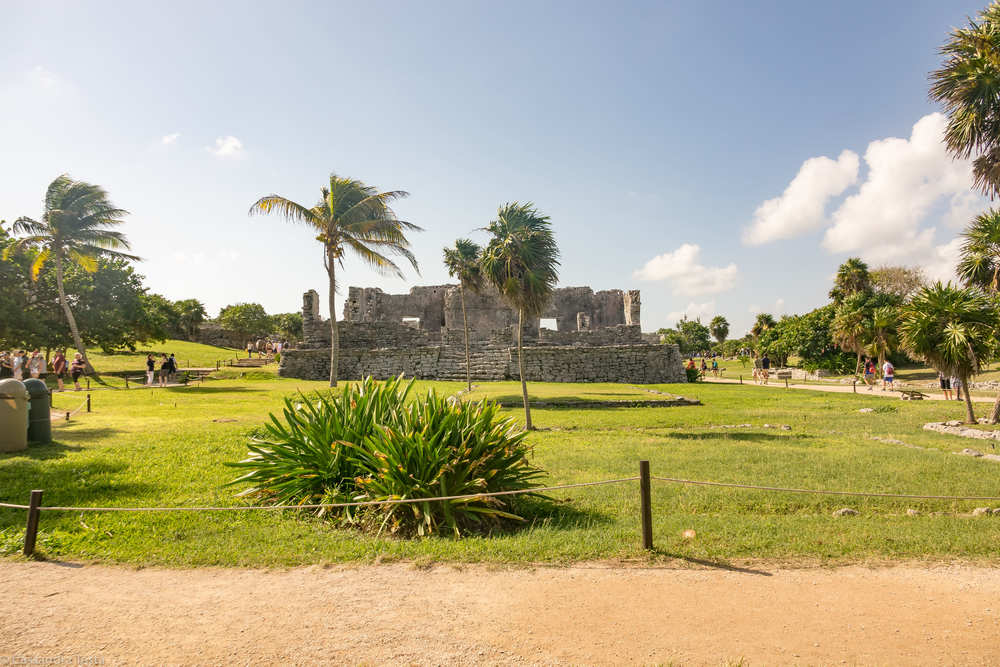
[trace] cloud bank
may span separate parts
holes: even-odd
[[[239,157],[243,154],[244,148],[242,142],[237,138],[233,136],[218,137],[215,141],[215,145],[207,149],[217,157],[230,158]]]
[[[733,262],[724,267],[707,267],[700,263],[701,246],[685,243],[675,250],[651,258],[644,266],[633,273],[634,278],[647,281],[665,281],[671,284],[674,294],[689,296],[720,293],[732,289],[736,284],[739,273],[737,265]]]

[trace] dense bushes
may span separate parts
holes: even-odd
[[[232,465],[246,472],[231,483],[252,485],[240,494],[275,504],[311,504],[463,495],[532,488],[543,472],[528,462],[525,434],[511,418],[500,418],[498,405],[491,403],[466,403],[437,396],[433,391],[410,401],[411,384],[398,379],[380,383],[369,378],[358,384],[347,384],[338,391],[286,400],[284,409],[251,438],[248,458]],[[473,530],[488,530],[521,518],[512,511],[514,495],[357,508],[332,513],[338,520],[393,533],[428,535],[447,530],[456,535]]]

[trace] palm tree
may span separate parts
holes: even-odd
[[[398,219],[389,204],[408,195],[402,191],[380,192],[375,188],[360,181],[331,174],[328,186],[322,187],[320,200],[311,208],[274,194],[263,197],[253,204],[249,211],[250,215],[276,212],[290,222],[302,223],[317,233],[317,240],[322,243],[329,284],[328,304],[330,312],[331,340],[330,387],[337,386],[339,335],[336,319],[335,296],[337,290],[336,267],[343,266],[344,255],[349,251],[379,273],[403,276],[399,267],[388,255],[402,256],[418,271],[417,263],[404,233],[408,231],[423,231],[419,226]]]
[[[977,215],[962,234],[963,242],[960,252],[960,257],[956,272],[960,279],[968,286],[977,286],[991,293],[1000,293],[1000,211],[993,209]],[[1000,422],[1000,393],[999,391],[989,418],[989,423],[994,424]]]
[[[761,336],[764,332],[773,328],[776,326],[776,322],[772,315],[768,313],[757,313],[754,324],[751,329],[750,332],[754,342],[754,347],[758,354],[760,354],[759,345],[759,341]]]
[[[857,356],[855,374],[859,372],[861,361],[861,356],[865,349],[864,341],[867,333],[865,304],[868,298],[862,293],[855,293],[850,296],[837,307],[831,325],[831,331],[833,342],[843,350],[849,352],[854,352]]]
[[[100,258],[140,259],[119,250],[131,248],[123,233],[110,228],[121,226],[128,211],[113,206],[106,191],[99,186],[81,181],[75,181],[66,173],[56,178],[49,186],[46,194],[42,219],[38,221],[22,216],[13,223],[12,232],[23,235],[4,251],[4,259],[14,249],[31,249],[37,253],[31,268],[31,278],[36,281],[43,266],[51,260],[54,264],[59,300],[68,323],[75,347],[82,356],[87,373],[93,373],[80,332],[65,293],[64,276],[67,265],[76,265],[88,272],[96,272]]]
[[[966,159],[974,155],[973,174],[976,186],[989,197],[1000,195],[1000,3],[994,2],[979,13],[978,20],[970,20],[968,27],[954,29],[939,53],[945,58],[942,66],[931,74],[930,96],[944,105],[948,121],[944,142],[954,157]]]
[[[538,318],[548,304],[558,279],[559,254],[548,216],[541,215],[531,203],[521,204],[515,202],[500,206],[496,219],[485,229],[493,236],[482,254],[482,275],[518,313],[517,347],[519,372],[526,418],[526,428],[531,431],[532,425],[524,370],[522,338],[525,318]]]
[[[480,263],[481,248],[471,240],[465,239],[458,239],[453,247],[444,249],[444,262],[450,276],[459,280],[463,318],[466,360],[467,391],[471,392],[471,368],[469,334],[465,297],[466,288],[478,294],[484,283]]]
[[[974,423],[975,419],[968,387],[968,379],[979,371],[992,352],[994,333],[1000,323],[996,299],[976,287],[960,288],[939,283],[921,289],[904,310],[900,327],[902,346],[911,354],[925,361],[944,374],[958,376],[964,389],[968,423]]]
[[[871,288],[871,279],[868,265],[859,258],[850,258],[839,266],[834,281],[834,286],[829,293],[829,297],[838,304],[851,295],[857,293],[868,292]]]
[[[897,330],[899,319],[899,311],[890,305],[873,309],[867,330],[867,341],[865,347],[869,354],[876,356],[878,360],[879,368],[882,368],[883,364],[888,356],[898,349],[899,344]]]
[[[709,327],[712,335],[721,345],[726,339],[729,332],[730,326],[726,318],[720,315],[715,315],[711,321]]]

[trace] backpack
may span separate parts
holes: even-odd
[[[886,364],[885,369],[886,375],[894,375],[894,367],[891,363],[887,361]]]

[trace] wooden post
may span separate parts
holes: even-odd
[[[25,556],[32,556],[35,548],[39,521],[40,509],[43,492],[42,490],[32,490],[30,496],[29,507],[27,517],[26,530],[23,551]]]
[[[649,461],[641,459],[639,463],[640,481],[641,528],[642,534],[643,548],[649,550],[653,549],[652,524],[650,486],[650,470]]]
[[[125,376],[125,387],[127,391],[129,388],[129,381],[127,376]]]
[[[89,375],[86,379],[86,384],[88,392],[90,389],[90,380]]]
[[[743,378],[741,374],[739,377],[739,384],[743,385]]]
[[[65,419],[67,422],[70,421],[70,413],[68,410],[65,414]]]
[[[786,389],[790,388],[789,387],[789,381],[787,377],[786,376],[785,381]]]
[[[86,399],[86,410],[89,414],[91,411],[91,395],[92,394],[88,393]]]
[[[852,382],[853,393],[856,393],[856,387],[857,381],[855,378]]]

